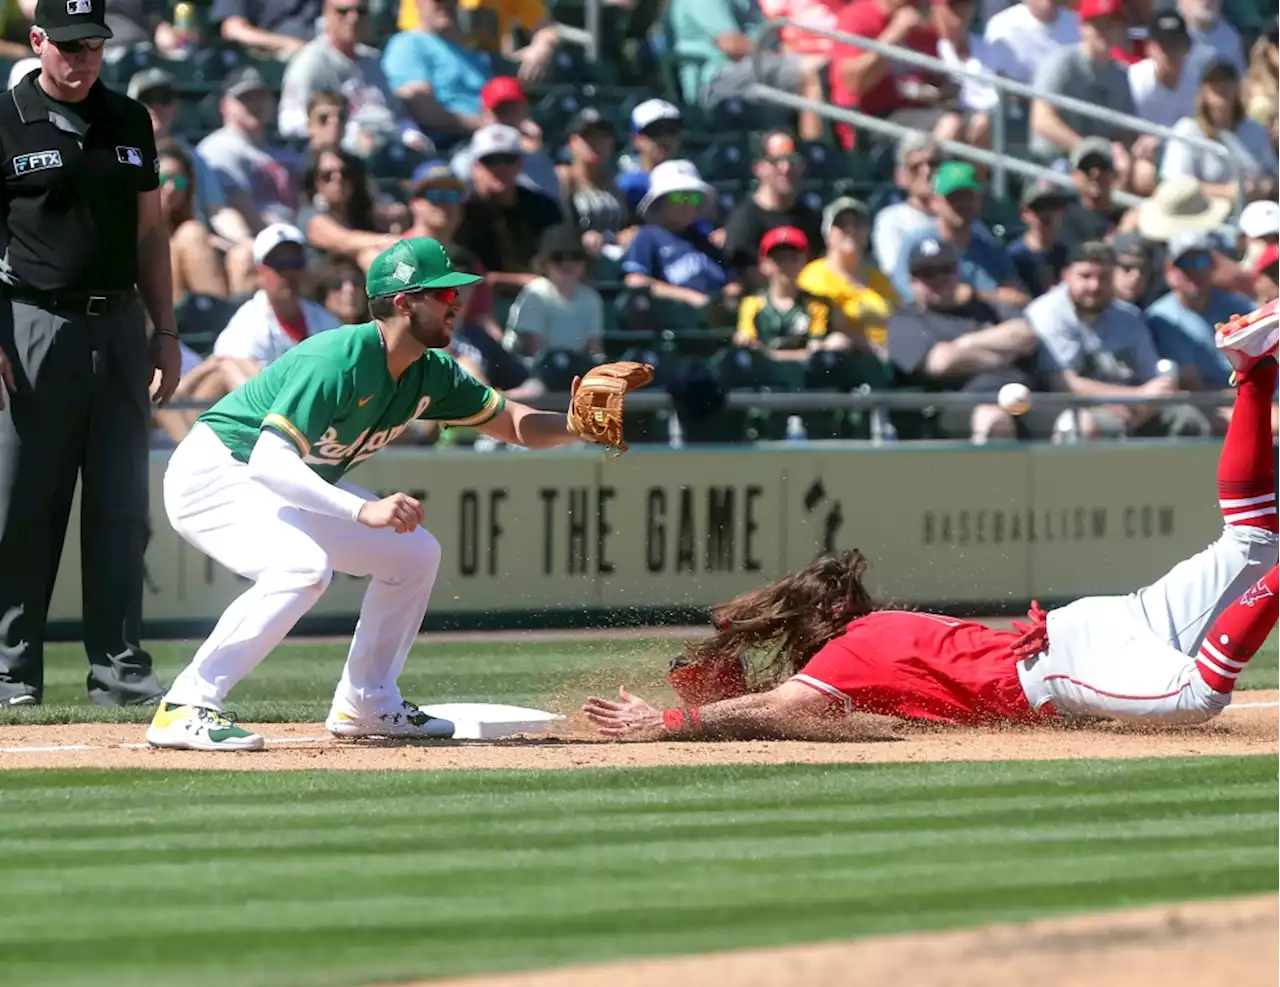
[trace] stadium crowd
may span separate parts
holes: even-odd
[[[110,49],[103,79],[147,106],[159,141],[162,202],[171,233],[174,294],[185,345],[179,397],[209,402],[251,377],[306,336],[367,318],[363,273],[372,257],[403,236],[430,235],[448,246],[457,268],[483,275],[454,327],[453,355],[477,376],[523,399],[566,389],[573,375],[609,355],[648,359],[675,400],[683,440],[865,435],[872,426],[862,414],[728,415],[722,401],[729,390],[885,390],[991,393],[1009,381],[1098,399],[1083,414],[1015,419],[993,404],[962,412],[895,414],[888,427],[904,438],[1107,437],[1221,434],[1226,415],[1179,404],[1148,411],[1107,398],[1225,389],[1230,369],[1212,342],[1214,323],[1276,297],[1280,242],[1277,196],[1277,31],[1274,7],[1251,1],[1080,0],[1075,8],[1052,0],[605,0],[604,51],[591,65],[557,25],[583,23],[582,7],[534,0],[405,0],[395,9],[361,0],[109,0]],[[749,55],[767,17],[885,41],[1149,120],[1223,146],[1232,163],[1197,146],[1128,132],[1033,99],[1028,105],[978,81],[931,76],[794,27],[757,64]],[[1073,188],[1015,180],[1007,197],[994,196],[986,170],[941,154],[938,139],[991,147],[994,113],[1004,113],[1008,151],[1070,175]],[[746,101],[755,81],[908,125],[916,131],[895,146],[817,116]],[[10,86],[31,70],[26,40],[35,0],[7,0],[0,15],[0,56],[11,62]],[[158,411],[156,442],[180,440],[198,412]],[[400,441],[461,441],[425,425]],[[1122,189],[1146,200],[1125,210],[1112,196]]]

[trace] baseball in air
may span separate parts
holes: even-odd
[[[997,398],[998,405],[1011,415],[1018,416],[1027,412],[1031,405],[1031,392],[1026,385],[1019,383],[1008,383],[999,390]]]

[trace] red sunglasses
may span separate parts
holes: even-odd
[[[446,305],[451,304],[458,298],[459,290],[456,286],[437,289],[426,289],[422,291],[410,293],[413,294],[429,297],[438,302]]]

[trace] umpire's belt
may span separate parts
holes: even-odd
[[[118,309],[134,300],[137,296],[136,289],[98,292],[64,291],[43,291],[21,287],[7,286],[3,290],[3,296],[49,311],[82,314],[93,316],[103,315]]]

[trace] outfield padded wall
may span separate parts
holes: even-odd
[[[917,444],[873,448],[811,444],[761,448],[638,449],[608,461],[595,450],[480,453],[390,449],[352,473],[353,482],[381,494],[402,491],[424,500],[427,526],[443,544],[444,558],[429,621],[500,624],[533,612],[546,624],[580,622],[583,613],[683,611],[712,604],[806,564],[825,550],[860,547],[870,560],[873,588],[897,601],[972,610],[1018,608],[1032,597],[1058,601],[1089,594],[1127,592],[1148,582],[1216,538],[1220,525],[1214,480],[1218,443],[1126,443],[1066,446],[1028,445],[980,448]],[[151,463],[153,536],[148,551],[145,614],[150,629],[208,625],[247,584],[181,541],[167,524],[160,496],[166,457],[157,453]],[[51,620],[72,634],[80,614],[78,507],[53,600]],[[336,624],[351,623],[359,607],[365,581],[338,575],[313,613]]]

